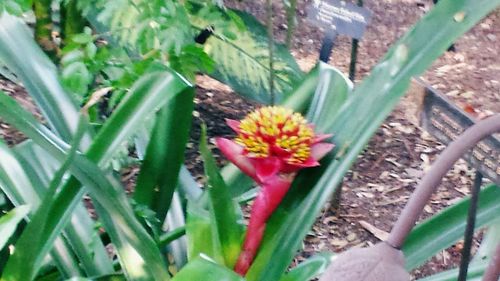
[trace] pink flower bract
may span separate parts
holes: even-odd
[[[282,200],[289,188],[297,171],[304,168],[318,166],[319,160],[332,150],[333,144],[321,142],[332,135],[315,135],[313,126],[300,114],[286,108],[275,106],[267,106],[259,109],[249,114],[241,121],[227,120],[227,124],[238,134],[235,140],[224,138],[216,138],[216,144],[223,154],[242,171],[253,179],[261,186],[261,190],[254,201],[251,212],[250,220],[242,250],[235,266],[235,271],[244,277],[250,267],[261,243],[267,221]]]

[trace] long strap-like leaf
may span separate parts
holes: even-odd
[[[76,130],[76,125],[78,121],[79,111],[75,101],[70,94],[66,93],[59,82],[55,65],[49,59],[35,42],[28,27],[23,23],[21,19],[10,15],[7,13],[0,13],[0,59],[21,81],[39,108],[49,124],[52,130],[65,141],[70,142],[73,134]],[[89,144],[89,138],[84,138],[84,147]]]
[[[140,224],[135,217],[122,188],[108,179],[95,164],[81,155],[76,155],[69,168],[70,172],[89,189],[92,198],[96,204],[96,209],[117,250],[123,266],[129,278],[133,280],[168,280],[169,276],[164,266],[163,260],[155,243]],[[58,161],[63,161],[67,152],[67,145],[61,141],[52,133],[44,127],[7,95],[0,95],[0,111],[3,118],[20,130],[52,154]],[[45,255],[38,245],[31,253],[32,248],[22,247],[23,251],[16,251],[9,260],[2,276],[2,280],[30,280],[34,277],[36,268],[31,267],[27,270],[18,270],[26,264],[32,264]],[[50,198],[52,204],[42,205],[38,212],[53,214],[52,210],[59,208],[58,200],[59,196],[54,199]],[[23,235],[29,243],[29,237],[40,234],[26,231]],[[44,233],[47,238],[54,235],[49,231]],[[61,198],[66,201],[73,198]],[[53,229],[48,224],[47,229]],[[49,210],[44,210],[46,205]]]

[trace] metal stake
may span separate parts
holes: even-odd
[[[465,281],[467,277],[468,267],[470,260],[474,231],[479,194],[482,182],[483,176],[480,172],[476,172],[473,184],[471,191],[471,196],[469,209],[468,214],[466,227],[464,235],[464,243],[461,255],[462,255],[460,265],[459,271],[459,275],[457,281]]]
[[[352,40],[351,57],[349,69],[349,79],[354,82],[356,70],[357,57],[358,51],[359,40],[358,39],[354,39]],[[363,6],[363,2],[362,0],[358,0],[358,6],[362,7]]]
[[[326,33],[324,38],[322,44],[320,51],[319,60],[325,63],[328,63],[334,44],[335,40],[337,36],[338,35],[336,31],[332,30],[328,30]]]

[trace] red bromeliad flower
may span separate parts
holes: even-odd
[[[246,174],[256,181],[262,187],[252,206],[250,220],[242,251],[235,266],[235,271],[241,275],[245,275],[253,261],[261,242],[264,233],[266,222],[282,200],[289,188],[298,170],[319,165],[318,161],[333,148],[333,144],[320,142],[332,135],[315,135],[312,125],[307,123],[306,119],[300,114],[286,108],[274,106],[268,106],[259,109],[247,115],[241,122],[234,120],[227,120],[227,124],[238,134],[234,141],[224,138],[217,138],[216,143],[221,152],[233,163]]]

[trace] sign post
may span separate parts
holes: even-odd
[[[325,37],[324,37],[320,53],[320,60],[327,63],[336,38],[339,34],[348,36],[359,40],[364,33],[367,25],[370,21],[372,16],[371,12],[367,9],[348,2],[337,0],[315,0],[307,7],[308,18],[311,22],[320,27],[325,29]]]

